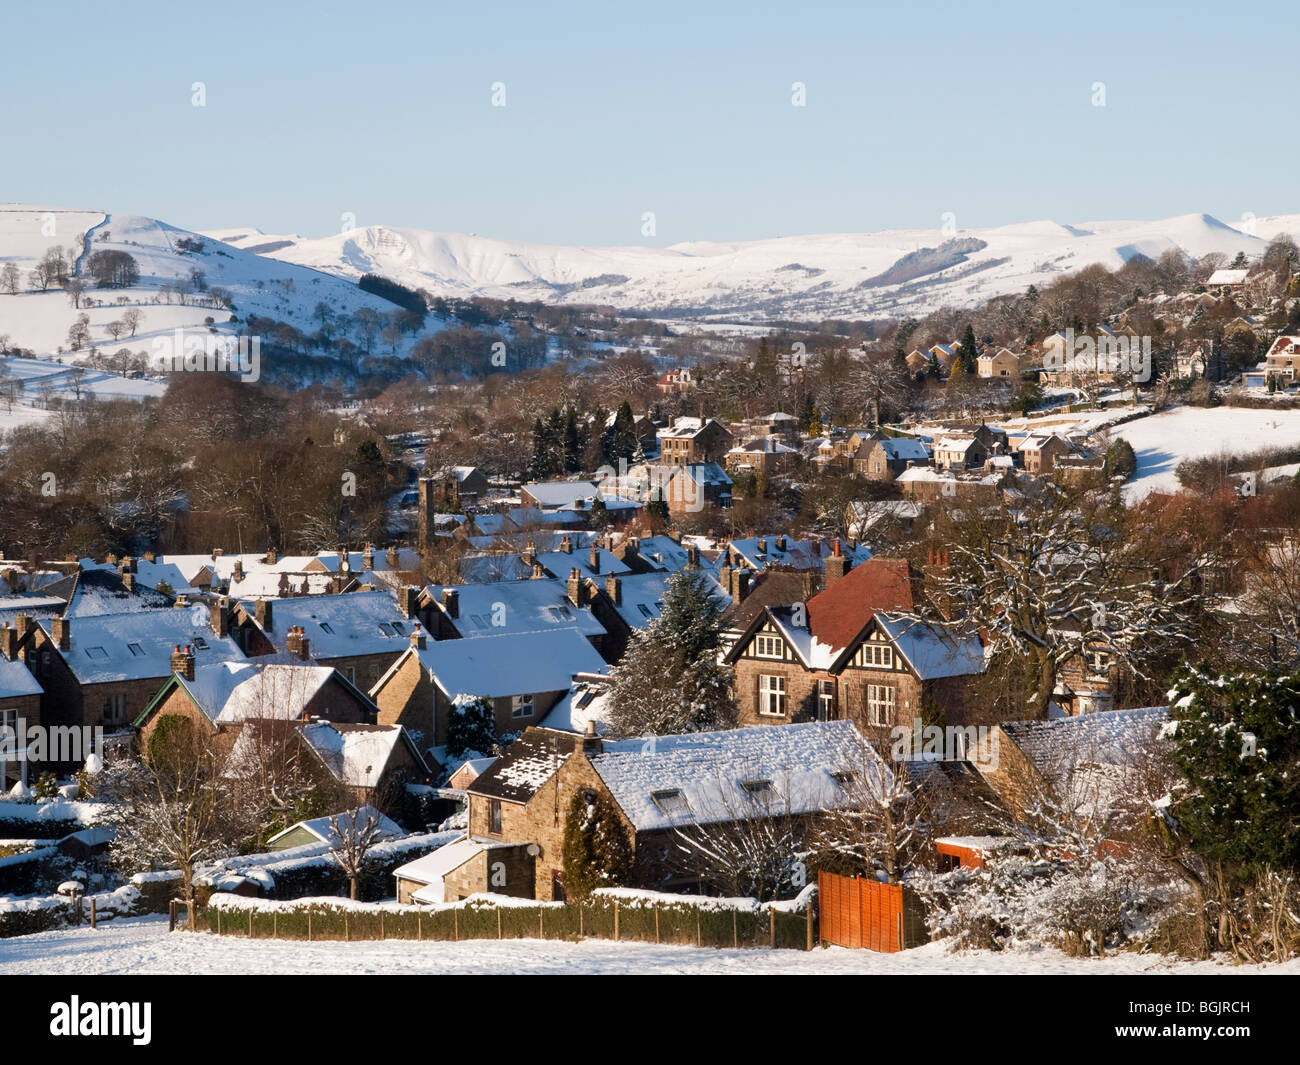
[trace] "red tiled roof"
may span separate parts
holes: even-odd
[[[808,619],[812,634],[820,642],[838,651],[846,647],[862,631],[876,611],[911,612],[914,608],[913,584],[914,574],[906,559],[873,558],[854,567],[842,578],[808,602]]]

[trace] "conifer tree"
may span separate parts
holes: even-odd
[[[622,886],[627,883],[632,871],[632,847],[625,829],[614,807],[604,793],[596,791],[579,791],[573,795],[567,814],[562,845],[563,880],[566,896],[572,899],[584,899],[598,888]]]

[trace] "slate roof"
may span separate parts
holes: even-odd
[[[507,752],[467,787],[467,793],[524,804],[555,774],[582,738],[572,733],[540,729],[529,729],[511,744]]]

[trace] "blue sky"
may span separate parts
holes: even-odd
[[[1300,138],[1295,137],[1293,43],[1300,19],[1295,3],[930,2],[565,4],[372,2],[176,4],[131,1],[126,5],[9,3],[1,15],[6,90],[0,97],[3,199],[149,214],[191,229],[241,225],[320,236],[340,230],[342,218],[557,243],[646,244],[940,226],[945,211],[963,228],[1047,218],[1067,222],[1208,212],[1226,220],[1300,211]],[[191,106],[193,82],[206,86],[206,107]],[[806,107],[792,106],[793,83],[806,85]],[[505,107],[492,107],[492,85],[505,85]],[[1105,107],[1093,106],[1095,82],[1105,84]],[[655,213],[655,235],[641,233],[646,211]]]

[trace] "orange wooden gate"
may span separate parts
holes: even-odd
[[[921,908],[912,893],[901,885],[882,883],[870,879],[846,877],[826,872],[818,872],[818,902],[820,937],[823,943],[888,952],[894,952],[926,942],[926,937]]]

